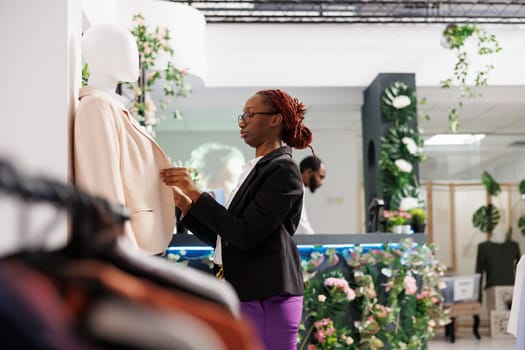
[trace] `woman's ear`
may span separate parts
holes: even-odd
[[[277,126],[281,125],[283,121],[283,118],[281,114],[279,113],[272,116],[271,119],[270,125],[274,127]]]

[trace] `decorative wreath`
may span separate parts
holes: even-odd
[[[395,82],[385,90],[381,98],[381,110],[385,118],[390,121],[395,121],[401,123],[406,123],[416,117],[417,111],[417,98],[414,90],[406,84],[402,82]]]

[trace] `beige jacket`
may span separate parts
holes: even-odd
[[[145,252],[155,254],[164,251],[167,247],[172,236],[175,218],[172,190],[161,182],[159,171],[170,166],[168,158],[158,145],[128,113],[120,101],[101,90],[90,87],[85,87],[80,90],[80,102],[76,112],[74,126],[74,165],[75,183],[81,188],[92,194],[104,197],[110,201],[125,205],[131,212],[131,224],[125,227],[125,235],[129,243]]]

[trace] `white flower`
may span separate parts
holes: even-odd
[[[408,137],[404,137],[403,136],[402,141],[405,145],[407,149],[410,154],[415,155],[418,151],[418,147],[414,140],[412,138]]]
[[[326,296],[322,294],[319,294],[318,297],[318,301],[322,303],[326,301]]]
[[[386,268],[382,268],[381,271],[381,273],[387,277],[391,277],[392,276],[392,272],[391,269]]]
[[[399,170],[403,172],[410,173],[412,170],[412,164],[407,161],[403,159],[399,159],[395,161],[395,164]]]
[[[348,337],[345,339],[345,343],[348,345],[350,345],[354,343],[354,341],[352,337]]]
[[[417,198],[411,197],[405,197],[404,199],[403,197],[400,203],[399,209],[404,211],[408,211],[415,208],[419,207],[418,201]]]
[[[392,101],[392,106],[397,109],[402,109],[410,105],[411,104],[411,100],[408,96],[404,95],[402,95],[395,97]]]

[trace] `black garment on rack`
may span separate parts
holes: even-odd
[[[498,243],[490,241],[481,242],[478,246],[476,265],[476,273],[480,273],[482,277],[484,273],[486,278],[485,288],[495,286],[510,285],[514,285],[516,266],[521,256],[520,252],[519,243],[509,240],[502,243]],[[478,300],[481,302],[482,298],[481,287]],[[480,277],[480,288],[482,280],[484,279]]]

